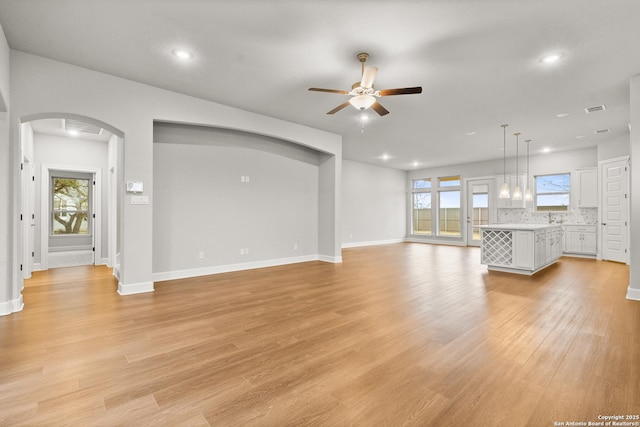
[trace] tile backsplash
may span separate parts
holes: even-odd
[[[507,223],[530,223],[539,224],[543,223],[562,224],[580,224],[589,225],[597,224],[598,216],[598,208],[574,208],[567,212],[534,212],[529,209],[497,209],[497,222],[502,224]]]

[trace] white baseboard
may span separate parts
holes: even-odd
[[[341,262],[341,256],[339,261],[328,261],[323,259],[318,255],[309,255],[304,256],[252,262],[215,266],[155,273],[152,275],[154,282],[159,281],[172,280],[216,274],[237,271],[268,267],[320,260],[328,262]]]
[[[329,256],[325,255],[318,255],[317,258],[320,261],[331,263],[342,263],[342,256],[334,257]]]
[[[32,271],[42,271],[42,268],[41,263],[34,263],[33,266]]]
[[[137,294],[149,292],[154,292],[154,282],[145,282],[130,284],[124,284],[120,282],[118,284],[118,294],[123,295],[123,296]]]
[[[371,246],[389,244],[401,243],[405,242],[405,238],[399,239],[393,239],[373,241],[358,242],[348,243],[343,243],[341,248],[349,248],[358,247]]]
[[[0,303],[0,316],[8,315],[17,312],[22,311],[24,305],[22,295],[17,299],[11,300],[4,302]]]
[[[466,242],[462,241],[436,240],[437,239],[428,239],[409,237],[403,241],[413,243],[423,243],[440,245],[461,246],[466,246]]]
[[[640,289],[636,289],[634,288],[628,287],[627,295],[627,299],[631,300],[640,301]]]

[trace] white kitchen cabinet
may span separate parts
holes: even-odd
[[[598,200],[597,193],[598,183],[597,168],[577,169],[574,173],[575,177],[572,188],[573,188],[572,195],[575,202],[575,206],[582,208],[598,207]]]
[[[518,180],[516,175],[507,175],[506,178],[510,191],[510,199],[500,199],[499,196],[500,190],[505,178],[503,175],[496,176],[497,190],[495,194],[497,199],[496,204],[496,208],[503,209],[509,208],[513,209],[518,208],[525,208],[527,203],[523,200],[517,201],[512,200],[513,192],[516,186],[519,185],[524,197],[526,186],[526,175],[521,174]]]
[[[558,225],[532,224],[495,224],[480,227],[482,231],[481,250],[481,263],[488,265],[489,270],[503,271],[530,275],[554,263],[562,254],[562,228]]]
[[[597,249],[597,242],[596,225],[565,225],[564,249],[564,253],[571,254],[596,255]]]
[[[534,243],[534,233],[531,231],[514,231],[514,243],[513,253],[514,267],[520,269],[533,270],[535,262],[534,251],[535,250]]]

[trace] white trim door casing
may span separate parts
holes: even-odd
[[[101,219],[101,178],[102,172],[100,168],[90,168],[78,166],[43,164],[41,176],[41,227],[40,233],[41,249],[41,270],[48,270],[49,234],[49,196],[51,175],[51,171],[66,171],[92,174],[95,183],[93,190],[93,200],[91,208],[92,215],[94,215],[92,228],[93,230],[94,264],[100,263],[102,259],[101,248],[101,234],[102,230]]]
[[[34,266],[34,259],[33,261],[35,238],[35,215],[34,211],[35,199],[34,201],[35,193],[34,188],[35,184],[34,180],[35,168],[32,160],[23,154],[21,175],[22,187],[21,197],[22,233],[22,253],[23,279],[30,279]]]
[[[473,195],[484,193],[485,189],[487,194],[488,220],[489,224],[496,222],[497,210],[494,202],[496,185],[494,177],[485,177],[481,178],[473,178],[465,179],[466,198],[466,246],[480,246],[480,239],[474,239],[473,230],[473,207],[474,209]]]

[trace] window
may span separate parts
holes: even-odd
[[[421,179],[413,180],[413,189],[426,189],[431,188],[431,180],[432,179],[429,178],[425,179]]]
[[[461,231],[460,210],[461,206],[460,176],[453,176],[449,177],[442,177],[438,179],[439,188],[438,193],[438,235],[449,237],[461,237]]]
[[[411,187],[412,219],[412,234],[422,236],[461,237],[461,223],[460,219],[461,203],[461,176],[438,177],[436,186],[430,178],[413,179]]]
[[[432,209],[431,178],[426,178],[424,179],[417,179],[412,181],[412,233],[422,235],[432,235]]]
[[[570,203],[570,173],[565,173],[561,174],[535,176],[535,188],[536,194],[535,198],[536,206],[536,211],[567,211]]]
[[[89,234],[89,201],[90,179],[82,179],[58,177],[52,177],[52,208],[51,235],[66,235]]]
[[[460,187],[460,176],[454,176],[450,177],[443,177],[438,179],[440,188],[441,187]]]

